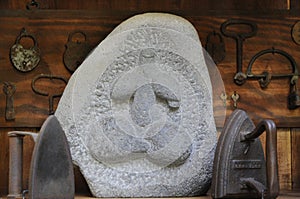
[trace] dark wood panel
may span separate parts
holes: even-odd
[[[221,1],[217,0],[151,0],[91,0],[87,1],[82,0],[70,1],[68,0],[36,0],[40,5],[40,9],[71,9],[96,10],[101,11],[105,10],[120,11],[136,11],[140,12],[151,11],[190,10],[204,11],[209,10],[276,10],[280,9],[283,10],[288,8],[287,0],[279,0],[275,1],[271,0],[263,0],[265,1],[255,0],[256,1],[250,0],[241,1],[233,0],[225,0]],[[0,0],[0,9],[25,9],[30,0]]]
[[[131,12],[120,15],[113,13],[103,13],[88,11],[49,11],[43,10],[30,12],[24,11],[16,11],[12,12],[5,10],[0,13],[0,31],[2,36],[0,40],[0,81],[10,81],[16,84],[17,90],[14,96],[16,116],[15,121],[8,122],[4,120],[5,104],[5,95],[0,93],[0,126],[7,127],[40,127],[48,113],[48,98],[34,93],[31,88],[31,81],[37,75],[43,73],[49,73],[67,78],[71,75],[63,65],[62,58],[69,33],[76,29],[84,30],[92,46],[96,46],[100,42],[122,21],[135,14]],[[272,80],[267,89],[262,90],[257,81],[247,81],[243,86],[238,86],[232,82],[236,69],[236,42],[231,38],[224,37],[226,49],[226,59],[218,65],[221,74],[229,97],[236,91],[240,96],[237,107],[247,110],[250,115],[256,122],[262,118],[274,119],[278,127],[300,127],[300,109],[292,110],[287,109],[287,98],[289,91],[289,79]],[[245,71],[250,60],[258,51],[273,47],[286,51],[294,57],[297,63],[300,63],[299,51],[300,47],[292,41],[290,33],[293,25],[300,17],[296,15],[289,15],[289,13],[276,13],[252,14],[242,13],[238,15],[226,14],[221,14],[217,12],[203,13],[197,16],[192,13],[179,13],[193,23],[197,30],[204,47],[207,34],[214,30],[219,31],[221,23],[230,18],[238,18],[252,21],[258,24],[258,31],[255,37],[248,39],[244,42],[243,71]],[[40,63],[37,68],[28,73],[17,72],[9,61],[9,51],[20,31],[24,27],[35,35],[42,53]],[[256,73],[260,73],[265,70],[272,72],[290,72],[289,62],[280,56],[269,55],[258,60],[253,67]],[[53,92],[58,89],[63,89],[64,85],[56,85],[49,81],[44,83],[49,91]],[[227,114],[233,110],[231,98],[227,100]]]
[[[299,10],[300,8],[300,0],[290,0],[290,9],[295,10]]]
[[[8,173],[9,155],[8,148],[9,150],[8,141],[7,132],[11,130],[13,130],[9,128],[1,128],[0,131],[0,176],[1,174],[0,181],[0,197],[7,193],[8,185]]]
[[[292,134],[292,138],[291,136],[292,144],[292,185],[294,190],[300,190],[300,152],[300,128],[295,128],[291,130]]]
[[[92,195],[90,191],[87,183],[80,171],[79,167],[78,166],[74,166],[75,185],[75,191],[76,193],[80,193],[83,194],[81,193],[88,194],[89,196],[93,196]]]
[[[227,95],[230,96],[236,91],[240,96],[238,103],[238,107],[246,110],[253,120],[257,121],[263,118],[269,118],[275,120],[276,124],[281,127],[300,126],[300,109],[288,110],[287,105],[287,97],[289,93],[289,79],[276,80],[272,80],[268,87],[262,91],[257,81],[249,80],[243,85],[239,86],[233,83],[233,78],[236,72],[236,46],[235,41],[231,38],[223,37],[226,45],[226,59],[218,65],[220,71],[226,88]],[[285,51],[290,54],[295,58],[297,63],[299,63],[299,57],[296,52],[299,52],[300,48],[291,39],[290,31],[292,26],[298,19],[297,17],[260,17],[240,16],[232,16],[227,18],[236,18],[249,20],[257,23],[258,27],[257,35],[244,41],[243,66],[243,71],[245,71],[251,58],[258,52],[265,49],[274,47]],[[252,69],[257,75],[266,70],[273,73],[291,73],[291,68],[289,62],[284,58],[280,56],[275,56],[271,54],[256,61]],[[209,32],[213,30],[219,31],[220,25],[227,19],[223,17],[192,17],[190,19],[197,28],[201,40],[203,44],[206,42],[206,37]],[[230,99],[230,107],[227,108],[229,114],[233,110],[232,103]]]
[[[280,190],[292,190],[292,175],[291,170],[292,164],[291,159],[292,157],[291,152],[292,154],[291,147],[291,133],[290,129],[286,128],[288,129],[278,129],[277,134],[277,146],[278,166],[278,172],[279,178]]]

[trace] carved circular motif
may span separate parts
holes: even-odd
[[[116,59],[106,70],[98,80],[85,112],[85,118],[80,121],[89,121],[87,126],[79,122],[79,133],[83,136],[84,144],[88,149],[93,159],[116,172],[137,173],[158,172],[165,168],[183,167],[185,163],[198,159],[197,152],[202,146],[205,135],[209,129],[208,118],[210,118],[210,96],[205,84],[194,67],[182,57],[169,51],[159,50],[150,48],[128,53]]]
[[[74,162],[78,164],[93,194],[98,197],[151,197],[174,196],[190,196],[206,193],[211,179],[213,157],[216,140],[216,130],[213,116],[212,95],[210,82],[204,61],[198,43],[185,36],[174,31],[167,31],[162,28],[144,27],[110,37],[91,54],[92,58],[87,60],[75,73],[70,80],[56,113],[66,132]],[[182,41],[190,42],[188,53],[194,48],[200,55],[185,53],[181,50],[176,50],[179,46],[174,39],[178,37]],[[95,60],[102,60],[104,64],[95,63]],[[109,43],[117,39],[118,43]],[[104,56],[98,59],[98,54]],[[89,75],[93,77],[86,81]],[[115,47],[117,52],[112,52]]]

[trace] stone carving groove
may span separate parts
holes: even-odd
[[[209,187],[211,176],[213,155],[216,142],[216,132],[213,115],[211,86],[209,76],[203,56],[201,44],[195,35],[193,27],[188,22],[181,18],[173,15],[152,13],[136,16],[123,23],[112,32],[93,52],[74,73],[67,86],[57,109],[56,114],[64,129],[69,142],[74,163],[78,165],[87,181],[93,194],[98,197],[150,197],[173,196],[191,196],[205,193]]]

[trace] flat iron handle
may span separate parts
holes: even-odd
[[[247,140],[251,140],[257,138],[265,131],[266,131],[266,155],[267,161],[266,159],[267,175],[267,189],[266,198],[276,198],[279,194],[279,187],[278,172],[277,151],[277,132],[275,123],[271,120],[262,120],[257,126],[251,133],[245,135],[244,138]]]

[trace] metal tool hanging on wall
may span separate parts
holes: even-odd
[[[11,47],[10,52],[10,58],[13,65],[16,69],[22,72],[28,72],[32,70],[37,66],[40,61],[40,50],[39,50],[37,41],[34,35],[28,33],[25,28],[23,28],[20,33],[20,34],[17,38],[14,45]],[[26,49],[20,44],[20,40],[25,37],[28,38],[32,39],[34,45],[28,49]]]
[[[207,37],[206,42],[205,48],[216,64],[217,64],[224,60],[226,53],[225,48],[225,44],[222,35],[214,30],[215,31],[210,32]]]
[[[268,86],[272,79],[285,78],[290,78],[290,93],[288,97],[288,108],[291,110],[295,109],[299,107],[300,107],[300,97],[298,93],[297,85],[299,74],[298,70],[297,65],[294,59],[291,55],[284,51],[279,49],[272,48],[270,49],[262,50],[252,57],[252,58],[249,63],[247,70],[247,78],[250,79],[255,79],[259,81],[260,86],[264,89]],[[266,54],[277,54],[281,55],[287,59],[288,59],[290,63],[292,68],[292,72],[287,74],[272,74],[266,71],[265,71],[261,74],[254,74],[252,71],[252,66],[257,59]]]
[[[85,33],[81,31],[74,31],[69,34],[68,41],[66,45],[65,44],[66,49],[64,53],[63,58],[64,64],[69,71],[74,72],[80,65],[84,60],[91,50],[91,46],[87,40],[87,37]],[[84,39],[81,41],[78,40],[74,41],[74,36],[77,35],[81,35]]]
[[[15,118],[14,101],[13,96],[16,90],[16,85],[10,82],[4,82],[3,89],[3,91],[6,96],[6,103],[5,114],[5,118],[7,121],[14,120]]]
[[[245,73],[243,71],[243,43],[245,39],[250,38],[256,35],[257,31],[257,25],[254,23],[246,20],[236,19],[232,19],[225,21],[221,26],[221,30],[222,34],[228,37],[230,37],[236,40],[236,49],[237,47],[236,53],[237,51],[236,58],[236,63],[237,71],[234,77],[234,81],[237,85],[241,85],[245,82],[247,77]],[[239,25],[243,25],[251,27],[251,31],[247,32],[237,32],[231,31],[227,28],[231,26],[236,26]]]
[[[214,160],[213,168],[212,191],[212,198],[260,198],[273,199],[277,197],[279,193],[278,168],[277,157],[277,135],[275,123],[270,120],[263,120],[255,127],[253,123],[244,110],[236,109],[228,119],[219,138]],[[266,159],[259,137],[266,130]]]
[[[49,115],[54,114],[54,103],[53,105],[54,98],[57,98],[62,96],[62,92],[53,94],[51,94],[45,91],[39,90],[36,86],[36,82],[40,79],[47,79],[52,80],[57,79],[55,80],[60,80],[66,84],[67,84],[68,80],[63,77],[59,76],[57,76],[49,74],[40,74],[33,78],[31,85],[32,89],[36,94],[44,96],[48,96],[49,104]]]

